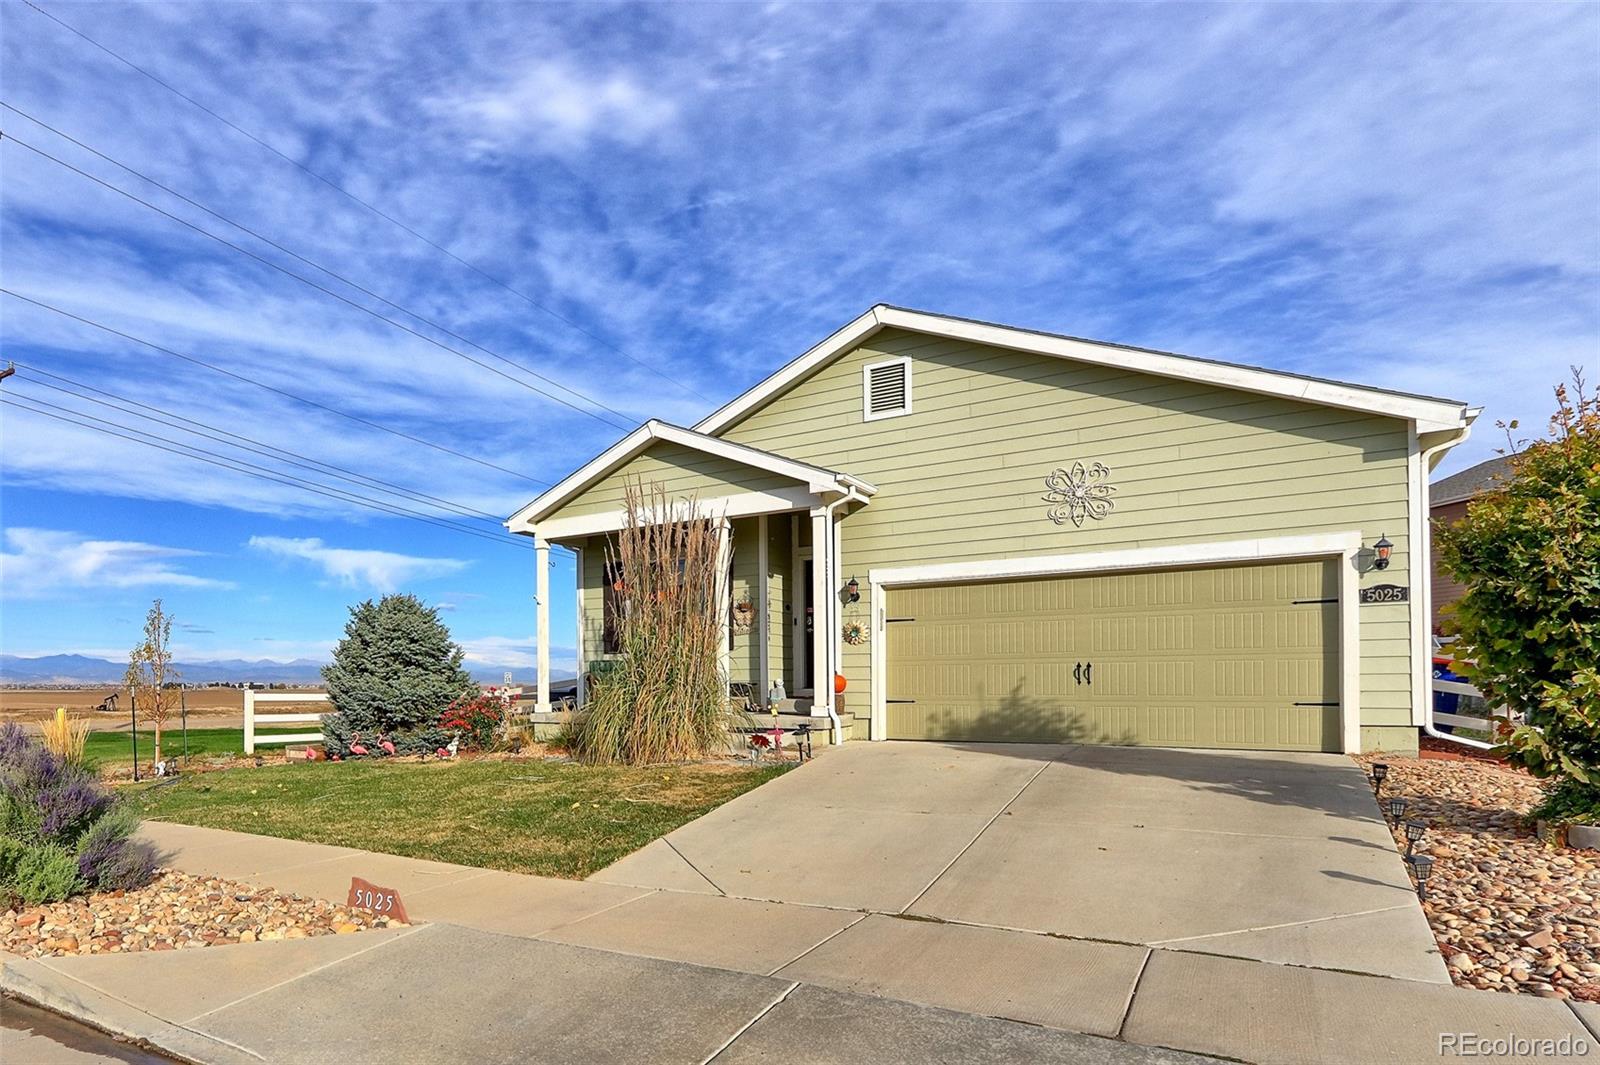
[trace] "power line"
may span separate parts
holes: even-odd
[[[155,178],[114,158],[22,109],[0,100],[0,106],[19,115],[40,127],[197,209],[346,285],[452,338],[470,346],[508,365],[525,372],[623,417],[628,417],[608,407],[579,390],[547,377],[537,371],[453,331],[447,327],[295,251],[254,229],[239,222],[167,185]]]
[[[182,442],[46,401],[37,397],[12,391],[7,394],[70,416],[137,435],[124,438],[187,457],[209,462],[237,472],[308,490],[337,499],[366,506],[392,514],[421,520],[457,531],[502,542],[516,542],[511,536],[490,534],[447,518],[411,510],[388,501],[374,499],[333,486],[315,482]],[[79,421],[81,427],[94,429],[98,427]],[[103,429],[98,429],[111,435],[123,435]]]
[[[200,437],[316,472],[329,474],[343,480],[390,494],[399,495],[420,503],[431,504],[471,518],[488,520],[499,526],[500,516],[447,499],[423,493],[304,455],[117,394],[23,363],[27,375],[22,378],[47,388],[138,417],[148,416],[121,404],[127,404],[155,414],[159,423]],[[70,388],[35,379],[35,374],[76,386]],[[110,399],[99,399],[76,389],[83,389]],[[195,430],[185,426],[199,426]]]
[[[511,382],[584,415],[625,431],[633,427],[627,424],[620,424],[542,389],[368,307],[244,247],[234,243],[74,165],[8,133],[0,130],[0,141],[17,145],[216,242],[421,340],[491,372]],[[495,355],[509,364],[539,379],[580,396],[604,410],[626,419],[627,415],[530,369]]]
[[[180,359],[317,409],[476,464],[514,476],[531,483],[549,487],[549,482],[445,446],[285,390],[187,354],[163,346],[12,290],[0,286],[0,292],[61,316],[170,356]]]
[[[30,0],[23,0],[28,6],[70,32],[223,124],[296,168],[487,280],[608,349],[708,403],[715,402],[690,386],[592,332],[579,323],[547,306],[456,254],[399,219],[346,189],[340,184],[297,161],[262,138],[246,130],[148,70],[89,36]]]
[[[40,415],[184,457],[214,465],[231,471],[363,506],[395,516],[425,522],[442,528],[502,544],[521,546],[521,541],[509,536],[490,534],[478,529],[322,484],[312,482],[189,445],[29,396],[9,391],[0,397],[0,401]]]

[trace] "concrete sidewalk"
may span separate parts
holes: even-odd
[[[250,947],[6,963],[6,991],[152,1044],[186,1059],[220,1065],[257,1065],[261,1062],[391,1065],[395,1062],[525,1063],[618,1062],[682,1063],[782,1061],[915,1063],[957,1060],[987,1065],[1018,1061],[1110,1065],[1187,1065],[1208,1059],[1079,1034],[802,985],[795,981],[719,970],[437,924],[391,932],[256,944]]]
[[[1600,1044],[1582,1021],[1600,1022],[1561,1002],[1158,948],[830,907],[764,902],[705,893],[544,879],[183,826],[148,824],[145,830],[177,867],[342,900],[352,874],[398,889],[419,928],[158,954],[74,957],[5,964],[4,989],[198,1061],[442,1060],[859,1061],[966,1060],[1180,1061],[1179,1051],[1259,1062],[1408,1062],[1439,1059],[1441,1034]],[[417,1023],[379,1024],[400,1002],[441,1005],[407,1012]]]

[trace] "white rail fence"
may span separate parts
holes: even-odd
[[[1463,708],[1458,703],[1458,709],[1470,709],[1477,712],[1470,714],[1434,712],[1433,719],[1436,726],[1443,725],[1456,729],[1472,729],[1486,732],[1492,739],[1500,722],[1510,722],[1514,720],[1513,715],[1505,708],[1489,708],[1478,689],[1464,681],[1451,681],[1435,678],[1431,681],[1433,692],[1437,694],[1452,694],[1475,700],[1475,705]]]
[[[257,714],[258,703],[300,704],[329,701],[327,693],[303,692],[257,692],[252,689],[244,689],[244,752],[248,755],[254,753],[257,745],[308,742],[319,742],[323,739],[322,731],[257,736],[258,723],[265,727],[315,722],[319,724],[327,712],[300,712]]]
[[[311,692],[260,692],[246,688],[244,692],[244,752],[252,755],[258,745],[312,742],[319,742],[324,738],[321,731],[286,734],[257,735],[258,726],[270,728],[282,725],[319,722],[332,711],[319,712],[259,713],[256,707],[258,703],[301,704],[330,701],[327,693]],[[508,707],[515,709],[524,695],[523,687],[485,686],[481,689],[486,693],[493,687],[506,701]]]

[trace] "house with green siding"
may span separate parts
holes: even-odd
[[[1464,439],[1477,412],[1466,403],[878,305],[690,428],[649,421],[510,517],[507,527],[537,542],[539,707],[548,710],[548,548],[557,543],[576,551],[580,677],[609,656],[627,593],[609,574],[607,542],[625,523],[625,485],[659,486],[719,529],[730,575],[726,667],[730,689],[761,709],[782,690],[785,711],[812,715],[841,740],[1018,741],[1326,751],[1415,750],[1430,700],[1428,474],[1446,451]]]

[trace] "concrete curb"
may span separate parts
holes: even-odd
[[[165,1054],[196,1065],[261,1065],[262,1059],[242,1049],[162,1019],[49,968],[37,961],[0,953],[0,992],[72,1019],[119,1038],[150,1047]]]

